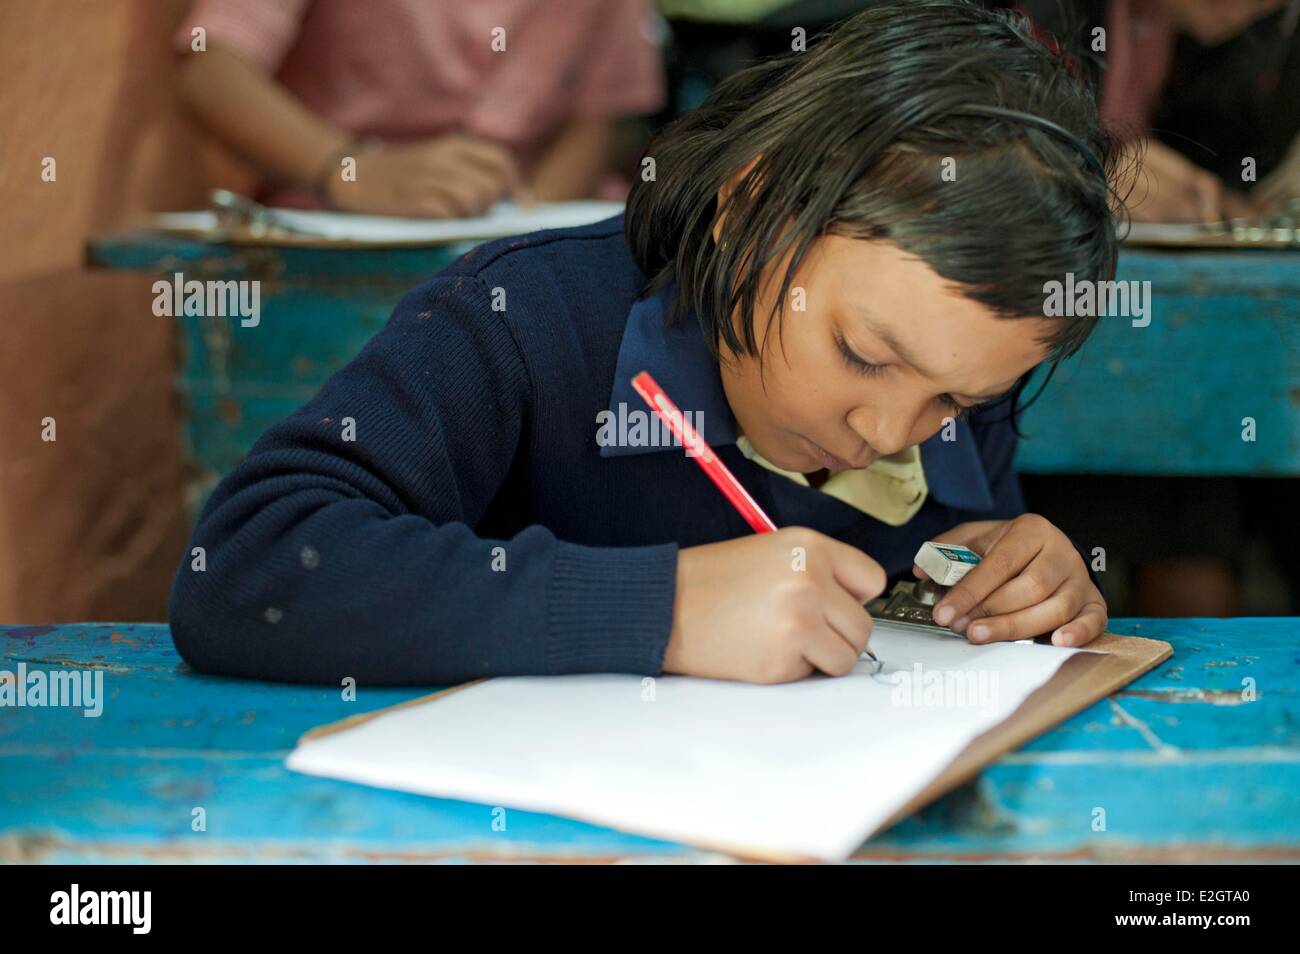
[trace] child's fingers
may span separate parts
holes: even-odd
[[[464,215],[459,199],[449,190],[437,184],[428,184],[420,188],[410,190],[409,194],[393,193],[391,197],[393,208],[383,210],[386,214],[431,217],[458,217]]]
[[[512,191],[523,186],[522,177],[515,159],[507,149],[497,144],[479,140],[466,139],[457,143],[457,155],[469,164],[490,175],[493,181],[500,184],[504,191]]]
[[[874,598],[882,593],[887,583],[887,575],[879,563],[857,547],[829,538],[823,538],[825,549],[831,560],[831,571],[835,580],[861,603]]]
[[[455,169],[454,173],[447,175],[445,184],[459,191],[483,207],[489,205],[503,194],[506,187],[501,179],[484,170],[471,165],[466,165]]]
[[[1071,577],[1068,567],[1059,565],[1044,552],[1040,552],[1021,572],[1000,586],[979,603],[968,610],[964,615],[972,621],[980,617],[1004,616],[1042,603],[1058,591]]]
[[[459,206],[467,213],[482,212],[504,194],[504,186],[501,180],[471,165],[442,164],[410,176],[404,185],[412,195],[421,195],[432,190],[442,190],[456,196]]]
[[[833,676],[843,675],[851,671],[857,664],[861,652],[843,636],[828,625],[824,625],[815,629],[809,636],[802,653],[804,659],[822,673]]]
[[[934,618],[939,625],[946,626],[963,617],[968,617],[973,609],[981,604],[995,591],[1008,581],[1019,575],[1040,552],[1041,543],[1029,534],[1008,533],[982,558],[981,562],[963,577],[935,607]]]
[[[1222,189],[1218,181],[1207,176],[1196,180],[1194,187],[1194,201],[1197,214],[1200,221],[1210,223],[1219,221],[1223,218],[1222,211],[1223,206],[1222,195]]]
[[[836,585],[825,596],[824,610],[827,623],[859,655],[868,645],[873,623],[871,616],[855,595]]]
[[[1104,633],[1108,622],[1108,614],[1104,603],[1091,600],[1072,621],[1058,628],[1052,635],[1052,644],[1068,647],[1085,645]]]
[[[468,217],[471,213],[471,208],[468,202],[456,191],[439,184],[430,184],[417,193],[410,205],[410,211],[405,214],[419,214],[435,216],[448,215],[455,217]]]
[[[980,643],[1013,640],[1035,637],[1054,630],[1064,622],[1076,620],[1081,604],[1078,594],[1065,587],[1040,603],[1013,613],[982,618],[971,623],[966,629],[965,635],[969,642]]]

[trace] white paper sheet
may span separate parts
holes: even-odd
[[[1128,224],[1127,231],[1120,232],[1130,244],[1176,244],[1193,243],[1211,234],[1206,225],[1199,223],[1153,223],[1136,222]]]
[[[300,744],[287,761],[293,770],[417,793],[571,816],[624,830],[752,856],[842,860],[939,774],[970,741],[1006,718],[1077,650],[1030,644],[972,645],[957,637],[901,632],[877,621],[871,644],[885,670],[873,678],[866,663],[847,676],[768,686],[667,676],[652,680],[622,674],[494,679]]]
[[[521,234],[544,229],[574,227],[596,222],[622,212],[624,205],[619,202],[583,200],[537,204],[527,208],[501,201],[482,217],[455,219],[425,219],[361,215],[333,212],[271,208],[272,219],[297,234],[330,240],[381,244],[390,243],[445,243],[483,240]],[[216,228],[216,216],[210,211],[161,213],[152,219],[156,227],[191,232],[206,232]]]

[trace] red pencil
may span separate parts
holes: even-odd
[[[641,371],[632,380],[632,386],[680,441],[712,481],[757,533],[775,532],[777,527],[713,451],[647,371]]]
[[[778,528],[717,456],[648,372],[642,371],[632,379],[632,386],[681,442],[709,477],[757,533],[775,532]],[[874,653],[867,649],[862,652],[873,664],[875,673],[880,673],[882,665]]]

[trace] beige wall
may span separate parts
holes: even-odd
[[[177,415],[172,392],[174,330],[168,319],[153,316],[149,276],[89,272],[81,265],[85,237],[113,230],[146,211],[201,204],[209,178],[228,180],[234,168],[206,148],[173,102],[174,65],[168,38],[185,0],[56,0],[0,0],[0,61],[7,68],[0,84],[0,624],[100,619],[163,620],[168,584],[185,542]],[[57,182],[41,182],[42,159],[48,155],[57,161]],[[56,418],[57,442],[41,441],[41,420]]]

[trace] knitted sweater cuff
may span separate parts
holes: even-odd
[[[672,623],[676,580],[677,544],[627,548],[595,548],[560,542],[554,559],[550,589],[546,666],[549,674],[616,672],[659,675]]]

